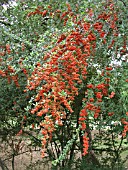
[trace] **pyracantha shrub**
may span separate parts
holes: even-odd
[[[125,21],[122,15],[122,10],[117,2],[109,0],[111,1],[103,2],[99,5],[99,8],[89,7],[82,12],[82,16],[78,13],[79,6],[77,4],[75,10],[66,2],[67,9],[63,10],[55,9],[52,6],[48,5],[44,8],[43,6],[38,6],[25,14],[25,21],[32,24],[38,20],[48,21],[44,30],[44,34],[47,29],[47,24],[54,23],[54,30],[50,35],[50,41],[43,42],[47,39],[49,39],[48,34],[42,41],[43,33],[40,34],[36,31],[31,33],[33,46],[27,40],[20,43],[20,50],[22,54],[16,51],[14,55],[19,55],[23,56],[18,61],[18,67],[19,69],[25,77],[26,88],[24,90],[24,95],[34,92],[34,94],[24,112],[23,113],[23,121],[21,121],[21,129],[18,134],[19,135],[23,132],[27,125],[31,125],[35,131],[37,127],[41,132],[40,138],[42,142],[42,157],[44,157],[46,151],[49,151],[49,146],[54,139],[55,149],[59,154],[52,157],[59,159],[54,163],[56,164],[63,160],[70,153],[70,159],[74,153],[75,147],[78,147],[82,154],[82,156],[87,156],[87,154],[92,154],[93,140],[91,136],[91,130],[93,130],[94,126],[99,129],[111,127],[112,133],[121,134],[122,138],[125,138],[128,130],[127,113],[128,112],[126,96],[127,91],[126,87],[128,82],[126,69],[127,65],[127,53]],[[13,61],[12,51],[15,50],[15,46],[8,43],[4,43],[6,44],[1,46],[0,59],[1,65],[0,74],[3,79],[7,79],[9,84],[14,83],[17,89],[21,88],[19,81],[21,78],[18,71],[14,68],[16,64],[11,65],[11,61]],[[30,59],[33,63],[31,65],[32,69],[28,67],[30,61],[26,57],[30,54]],[[56,146],[56,142],[61,143],[61,150]],[[118,123],[118,127],[111,124],[113,121]],[[41,26],[37,23],[36,29],[40,30]],[[37,62],[33,62],[34,57],[36,58]],[[37,54],[33,51],[39,50]],[[7,57],[6,63],[4,57]],[[39,52],[42,48],[44,51]],[[123,26],[125,30],[121,30]],[[28,60],[28,66],[26,63]],[[28,99],[32,96],[31,94]],[[39,49],[37,48],[39,44]]]

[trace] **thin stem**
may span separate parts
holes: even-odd
[[[13,153],[12,158],[12,170],[15,170],[15,153]]]

